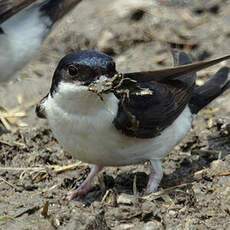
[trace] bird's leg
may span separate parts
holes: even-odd
[[[95,165],[93,165],[90,172],[87,177],[83,182],[76,190],[69,192],[67,196],[67,200],[71,200],[75,198],[76,197],[81,197],[85,195],[92,189],[92,185],[91,185],[93,180],[97,173],[101,171],[103,168],[103,166]]]
[[[147,187],[145,193],[148,194],[157,191],[158,187],[163,176],[163,172],[160,160],[150,160],[151,166],[151,173],[150,173],[148,182]]]

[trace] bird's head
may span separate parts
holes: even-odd
[[[92,50],[88,50],[72,53],[67,55],[61,59],[54,73],[51,86],[50,93],[50,97],[52,98],[60,105],[64,108],[70,110],[74,109],[74,110],[86,107],[88,108],[94,104],[100,103],[100,98],[96,95],[89,91],[89,85],[95,82],[99,81],[103,81],[114,76],[117,72],[115,67],[115,63],[111,57],[105,54]]]
[[[86,90],[91,83],[97,81],[101,78],[111,78],[117,73],[115,67],[115,63],[111,57],[105,54],[92,50],[88,50],[69,54],[62,58],[59,63],[55,71],[52,81],[50,92],[52,96],[57,92],[63,88],[63,86],[69,86],[76,89]]]

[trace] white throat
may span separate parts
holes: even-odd
[[[75,113],[83,115],[92,115],[102,110],[107,110],[115,115],[116,115],[118,104],[118,100],[113,93],[105,94],[104,93],[103,98],[101,98],[96,94],[92,92],[89,91],[87,86],[83,86],[79,85],[77,86],[72,83],[61,82],[56,93],[54,93],[53,98],[54,103],[55,103],[62,109],[66,112],[69,113]]]

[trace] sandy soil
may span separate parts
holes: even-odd
[[[169,1],[130,0],[126,1],[85,0],[68,15],[54,30],[46,41],[40,54],[24,69],[18,74],[19,80],[0,87],[0,105],[15,112],[26,112],[26,117],[19,119],[12,118],[8,120],[11,125],[12,132],[1,135],[0,140],[0,229],[149,229],[230,229],[230,119],[229,92],[225,93],[199,114],[194,123],[194,128],[181,144],[176,147],[165,159],[163,163],[165,174],[158,193],[145,198],[140,195],[146,185],[149,171],[147,165],[105,169],[96,182],[94,190],[82,200],[68,202],[63,199],[67,191],[77,187],[90,171],[88,165],[78,162],[60,148],[48,127],[46,121],[37,119],[34,113],[34,106],[48,91],[53,72],[59,59],[66,53],[72,50],[95,48],[114,56],[119,71],[127,71],[147,70],[171,65],[170,47],[182,48],[191,54],[195,61],[230,53],[230,13],[230,1],[191,1],[173,0]],[[201,84],[222,65],[230,65],[229,61],[200,72],[198,83]]]

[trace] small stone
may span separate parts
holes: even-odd
[[[205,169],[198,171],[194,173],[194,178],[197,180],[201,180],[206,174],[207,176],[207,170]]]
[[[222,172],[226,170],[226,166],[224,161],[222,160],[214,160],[211,164],[211,173],[213,174],[217,174]]]
[[[168,214],[171,216],[175,216],[176,214],[177,213],[173,210],[169,210]]]
[[[147,222],[145,225],[144,223],[143,230],[158,230],[163,229],[163,227],[161,223],[157,221],[149,221],[151,222]]]
[[[23,186],[23,188],[27,191],[33,191],[37,189],[39,187],[35,184],[25,183]]]
[[[129,230],[134,228],[135,227],[134,224],[120,224],[120,226],[115,229],[118,230]]]
[[[120,194],[117,199],[117,203],[120,204],[133,205],[131,204],[135,203],[136,197],[132,196],[133,195],[124,194]]]

